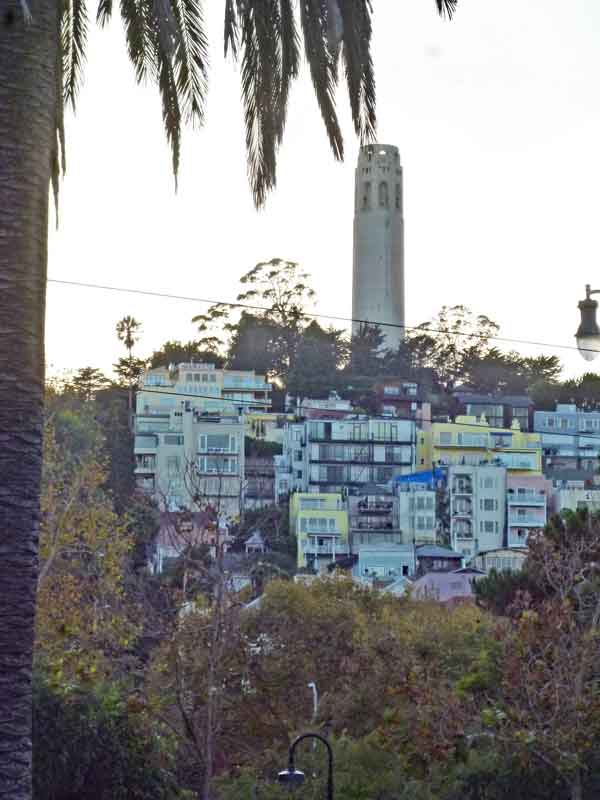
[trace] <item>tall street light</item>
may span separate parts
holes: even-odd
[[[321,735],[316,733],[307,733],[299,736],[293,741],[289,749],[288,764],[288,769],[278,773],[278,778],[279,782],[292,788],[302,785],[305,779],[305,774],[295,768],[295,750],[299,743],[306,739],[314,739],[320,741],[326,746],[328,753],[328,765],[327,800],[334,800],[333,787],[333,754],[332,749],[327,739]]]
[[[586,285],[586,298],[578,303],[578,307],[581,315],[581,321],[578,329],[576,333],[576,339],[578,348],[583,358],[588,361],[594,360],[600,353],[600,331],[596,319],[596,313],[598,306],[598,302],[592,299],[591,295],[596,294],[600,294],[600,290],[591,290],[590,285]]]

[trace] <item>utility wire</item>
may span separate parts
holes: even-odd
[[[488,336],[476,333],[456,332],[433,328],[425,328],[397,323],[332,315],[328,315],[324,313],[312,313],[305,315],[315,318],[330,320],[338,322],[347,322],[380,327],[386,327],[411,331],[417,331],[424,334],[435,333],[482,340],[549,348],[600,353],[600,351],[592,348],[579,348],[573,345],[559,344],[497,336]],[[268,312],[269,308],[262,306],[245,303],[218,300],[139,289],[89,283],[78,281],[48,278],[47,282],[59,285],[140,295],[145,296],[213,305],[221,305],[255,311]]]
[[[232,398],[217,397],[209,395],[187,395],[180,393],[147,389],[142,387],[138,392],[179,397],[183,402],[191,398],[207,399],[231,403],[239,407],[245,404]],[[581,431],[575,431],[571,433],[563,431],[520,431],[513,432],[541,436],[545,435],[574,437],[578,436],[588,439],[600,439],[600,435]],[[447,421],[438,423],[434,422],[430,424],[440,424],[480,429],[492,434],[501,435],[499,431],[513,431],[507,428],[495,428],[483,423]],[[360,416],[368,416],[355,412],[339,409],[320,409],[330,415],[345,415],[344,419],[350,422],[355,421],[360,423]],[[411,416],[396,417],[374,417],[379,421],[393,424],[399,421],[417,421]],[[271,404],[261,401],[253,400],[250,405],[259,405],[271,408]],[[286,416],[295,412],[271,412],[282,416]],[[305,420],[309,422],[324,422],[328,420],[322,419]],[[128,388],[120,387],[113,387],[120,391],[127,392]],[[335,443],[343,443],[343,441],[336,441]],[[143,412],[138,416],[144,416]],[[553,414],[557,412],[546,412]]]

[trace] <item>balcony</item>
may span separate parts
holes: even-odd
[[[472,495],[473,489],[471,481],[460,481],[454,481],[452,488],[453,494],[458,495]]]
[[[472,505],[468,504],[454,506],[452,509],[452,517],[472,517]]]
[[[384,517],[377,520],[366,520],[363,518],[357,518],[352,520],[351,521],[351,528],[355,530],[368,531],[386,531],[393,530],[397,527],[391,518],[385,519]]]
[[[509,514],[508,521],[509,526],[514,527],[531,527],[542,528],[546,523],[546,516],[524,515],[519,515]]]
[[[338,538],[334,542],[333,538],[321,544],[313,540],[316,538],[314,536],[313,538],[302,542],[302,549],[304,553],[310,554],[331,555],[339,553],[347,552],[347,545]],[[318,537],[323,539],[326,537]]]
[[[519,506],[542,507],[546,507],[547,499],[546,494],[539,492],[530,492],[520,493],[509,490],[507,494],[507,502],[509,506]]]
[[[156,460],[155,456],[138,455],[136,458],[135,469],[135,474],[154,472],[156,468]]]
[[[357,509],[359,514],[390,515],[393,509],[393,502],[380,500],[374,501],[368,501],[362,500],[357,503]]]
[[[226,377],[224,378],[223,389],[225,391],[271,391],[271,384],[256,380],[243,380],[237,381],[231,378]]]

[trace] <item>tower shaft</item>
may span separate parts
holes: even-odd
[[[353,300],[352,313],[353,319],[378,323],[388,323],[395,327],[382,324],[380,329],[385,336],[385,348],[397,348],[404,335],[405,312],[404,291],[404,234],[403,211],[403,179],[398,147],[376,144],[361,147],[355,178],[355,200],[353,266]],[[358,332],[361,322],[353,322],[353,333]]]

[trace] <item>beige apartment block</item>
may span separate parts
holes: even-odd
[[[209,507],[214,508],[223,520],[231,520],[239,516],[243,501],[245,473],[244,466],[244,418],[237,415],[213,415],[199,412],[187,401],[180,410],[162,414],[138,414],[136,418],[135,453],[136,486],[155,498],[162,511],[201,511]]]

